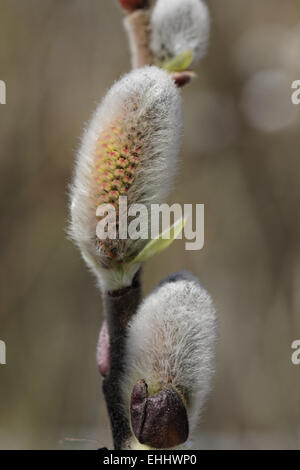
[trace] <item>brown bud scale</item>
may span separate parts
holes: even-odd
[[[147,384],[142,380],[135,385],[132,393],[130,410],[131,414],[131,421],[132,429],[139,442],[153,448],[162,449],[166,449],[177,446],[183,443],[187,440],[189,432],[189,427],[186,409],[183,400],[177,391],[170,385],[165,387],[155,395],[149,397]]]
[[[118,231],[119,211],[119,196],[129,196],[130,190],[135,180],[136,172],[142,158],[144,134],[146,123],[142,121],[133,125],[127,121],[126,117],[114,120],[99,137],[97,142],[97,146],[94,157],[93,172],[92,171],[93,182],[91,190],[91,196],[95,209],[101,204],[113,204],[116,210],[117,226]],[[111,240],[96,240],[108,258],[113,259],[116,255],[116,251]],[[96,219],[101,221],[101,216]]]

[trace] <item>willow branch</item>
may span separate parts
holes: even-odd
[[[120,383],[124,369],[124,358],[126,334],[126,330],[130,319],[136,312],[141,299],[141,274],[139,270],[134,279],[131,286],[120,290],[104,293],[104,305],[110,340],[110,366],[109,373],[103,382],[103,390],[110,419],[115,450],[119,450],[123,448],[131,433],[129,423],[122,408],[123,401],[121,384]]]

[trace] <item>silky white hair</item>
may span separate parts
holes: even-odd
[[[199,419],[200,412],[210,389],[214,366],[216,339],[216,312],[211,297],[195,278],[190,276],[185,279],[179,279],[175,282],[166,282],[157,288],[144,300],[130,324],[129,328],[125,355],[124,392],[124,400],[127,411],[129,409],[132,390],[137,381],[143,379],[147,383],[150,395],[170,383],[185,397],[191,435],[195,429]]]
[[[155,56],[159,61],[174,57],[190,49],[193,54],[193,66],[206,54],[210,30],[210,16],[208,8],[202,0],[158,0],[153,11],[151,21],[152,36],[151,45],[152,50]]]
[[[124,145],[128,143],[128,136],[133,128],[136,135],[141,136],[143,143],[135,173],[135,178],[128,192],[128,206],[133,203],[142,203],[146,205],[163,202],[169,193],[176,171],[182,126],[181,96],[170,76],[165,71],[153,66],[134,70],[126,75],[114,84],[96,110],[84,133],[76,161],[74,181],[71,190],[71,216],[70,235],[79,247],[84,258],[88,265],[96,275],[103,289],[110,290],[130,285],[139,265],[126,264],[126,259],[141,248],[140,246],[146,240],[113,240],[118,263],[117,267],[112,263],[102,248],[96,242],[96,209],[91,197],[91,188],[93,184],[93,173],[95,165],[95,155],[99,138],[117,121],[122,121],[122,135],[118,136],[118,144],[122,147],[125,138]]]

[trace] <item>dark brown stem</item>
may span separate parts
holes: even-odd
[[[140,279],[141,275],[140,270],[134,278],[131,286],[117,291],[107,292],[104,295],[104,304],[110,340],[110,368],[108,376],[103,380],[103,390],[111,423],[114,446],[116,450],[122,449],[130,436],[130,426],[123,409],[123,400],[121,386],[121,378],[124,371],[124,358],[126,334],[126,330],[130,319],[136,312],[141,299],[141,283]]]
[[[150,20],[149,13],[147,9],[139,9],[125,17],[124,22],[125,28],[127,32],[128,36],[131,53],[132,61],[132,68],[137,68],[142,67],[146,65],[151,65],[153,61],[152,53],[150,47]]]

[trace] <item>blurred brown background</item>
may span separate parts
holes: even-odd
[[[144,273],[146,293],[168,273],[185,268],[194,272],[213,295],[219,311],[220,335],[215,385],[199,429],[198,448],[300,448],[300,368],[291,364],[291,342],[300,338],[300,247],[299,243],[300,163],[299,107],[291,104],[291,82],[300,78],[300,0],[211,0],[212,29],[209,53],[198,69],[198,79],[183,90],[185,122],[181,169],[172,201],[183,203],[205,203],[206,213],[206,246],[201,252],[187,252],[179,240],[166,252],[149,262]],[[123,73],[129,70],[129,56],[126,37],[121,23],[122,13],[114,0],[0,0],[0,78],[7,84],[7,105],[0,105],[0,174],[1,236],[0,295],[0,338],[7,343],[7,365],[0,367],[0,448],[95,448],[111,444],[101,387],[95,362],[95,348],[102,317],[100,295],[77,250],[66,238],[68,211],[67,187],[71,180],[74,156],[84,124],[107,89]],[[88,441],[62,441],[65,437]]]

